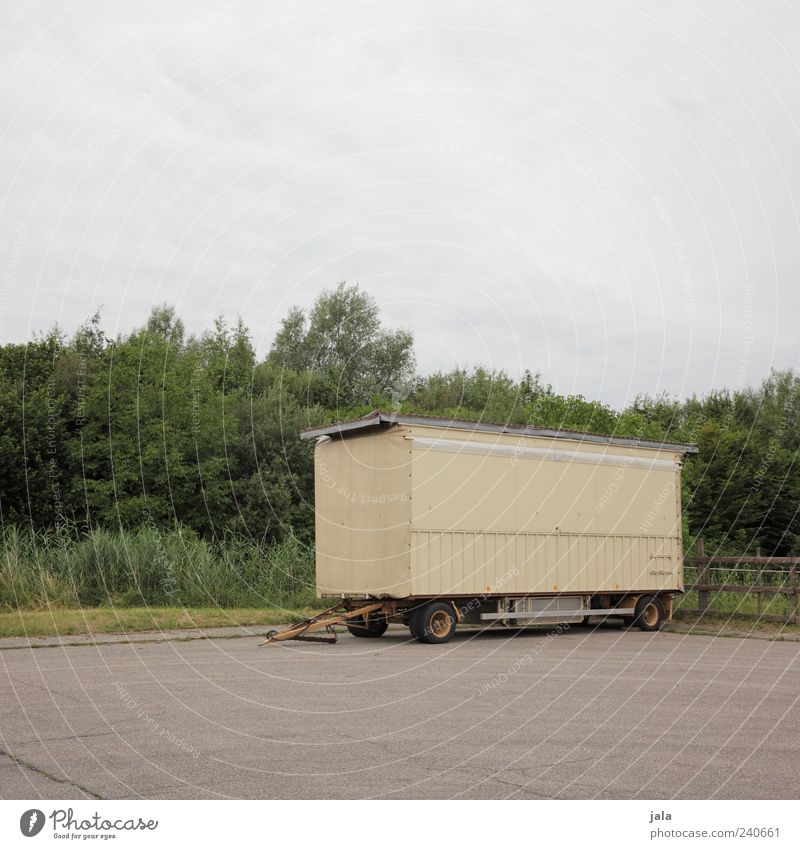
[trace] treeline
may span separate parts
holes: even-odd
[[[266,358],[257,358],[247,327],[240,321],[230,327],[221,317],[210,332],[189,337],[173,308],[157,307],[141,327],[114,339],[106,337],[99,314],[91,318],[69,339],[56,329],[25,344],[8,344],[0,347],[0,509],[3,527],[84,537],[93,531],[174,531],[212,544],[239,535],[265,550],[273,543],[290,540],[313,545],[313,447],[297,438],[300,428],[363,414],[375,408],[556,427],[698,443],[700,455],[685,465],[683,495],[688,539],[701,534],[711,546],[730,552],[800,553],[798,506],[800,499],[800,376],[790,371],[772,373],[759,388],[720,392],[686,400],[643,396],[621,412],[581,396],[561,396],[535,372],[514,380],[501,371],[476,368],[422,376],[416,374],[411,333],[384,328],[375,301],[358,287],[342,284],[320,296],[311,311],[293,310],[286,316]]]
[[[170,307],[154,308],[145,325],[112,340],[102,330],[100,315],[93,316],[69,340],[56,329],[26,344],[8,344],[0,348],[0,509],[4,526],[85,532],[97,528],[183,528],[209,540],[238,532],[262,544],[293,537],[311,544],[313,529],[313,447],[298,439],[299,429],[344,415],[357,415],[414,373],[411,334],[382,328],[375,301],[356,287],[343,285],[322,295],[308,315],[293,309],[283,323],[268,357],[258,361],[247,329],[241,321],[231,327],[220,317],[211,332],[188,337],[180,319]]]

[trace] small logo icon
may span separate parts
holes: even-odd
[[[45,815],[40,809],[30,809],[23,813],[20,819],[20,829],[23,835],[30,837],[37,836],[44,826],[45,822]]]

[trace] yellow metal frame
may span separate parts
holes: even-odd
[[[333,626],[340,625],[346,625],[348,620],[360,617],[365,617],[385,606],[381,603],[374,603],[351,609],[345,608],[339,603],[317,615],[294,625],[282,631],[270,631],[259,645],[264,645],[276,642],[282,642],[294,639],[321,642],[336,642],[337,637]],[[322,630],[326,631],[328,636],[322,637],[315,637],[309,635]]]

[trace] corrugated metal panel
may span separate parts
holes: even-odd
[[[681,562],[676,553],[678,540],[667,537],[652,537],[646,540],[622,536],[564,534],[560,535],[434,531],[413,531],[411,538],[412,591],[414,595],[467,595],[563,592],[568,593],[589,593],[599,591],[681,589]],[[475,568],[474,552],[484,552],[479,568]]]
[[[590,593],[599,591],[680,589],[680,558],[677,554],[677,540],[669,537],[640,538],[623,536],[561,534],[557,535],[418,530],[412,533],[411,555],[412,593],[416,595],[476,595],[500,593]],[[483,554],[476,569],[474,553]]]

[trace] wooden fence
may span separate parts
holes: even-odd
[[[683,612],[698,615],[713,613],[793,624],[798,624],[798,602],[800,595],[798,584],[799,557],[763,557],[759,548],[754,556],[705,556],[703,539],[697,539],[697,555],[684,557],[686,592],[697,590],[698,605],[697,609],[680,608]],[[756,611],[741,611],[728,605],[721,609],[719,602],[722,593],[732,593],[743,599],[756,596]],[[763,612],[765,598],[772,599],[777,595],[789,597],[785,612],[780,614]]]

